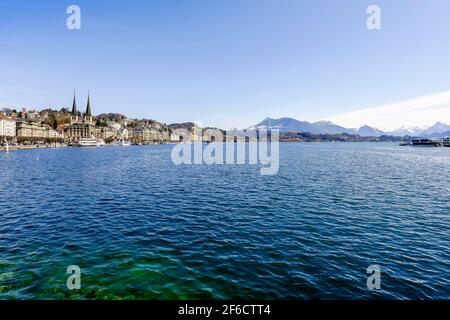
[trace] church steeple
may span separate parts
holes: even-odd
[[[76,105],[76,94],[74,89],[73,103],[72,110],[72,115],[74,116],[78,115],[78,113]]]
[[[73,106],[72,105],[71,119],[71,124],[74,124],[79,122],[79,118],[77,109],[76,104],[76,93],[74,89]]]
[[[84,115],[88,116],[92,116],[91,112],[90,101],[90,95],[88,91],[88,96],[87,105],[86,114]]]
[[[92,114],[91,110],[90,101],[90,95],[88,91],[88,97],[86,111],[84,115],[84,122],[88,124],[93,124]]]

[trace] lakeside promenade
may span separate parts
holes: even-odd
[[[9,151],[24,150],[40,149],[49,148],[63,148],[68,146],[67,144],[63,144],[59,143],[60,144],[42,145],[23,145],[9,146]],[[5,152],[6,150],[6,146],[0,146],[0,152]]]

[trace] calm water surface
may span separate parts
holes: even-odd
[[[393,144],[353,144],[281,144],[279,175],[262,177],[257,166],[174,166],[170,159],[171,146],[86,149],[66,148],[0,153],[0,299],[199,299],[252,298],[391,299],[450,299],[450,148],[421,148],[399,147]],[[66,287],[66,270],[69,265],[79,265],[82,270],[82,290],[69,292]],[[366,286],[366,267],[376,264],[381,267],[381,292],[370,292]]]

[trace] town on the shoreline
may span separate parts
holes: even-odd
[[[86,107],[83,113],[79,110],[75,93],[74,94],[71,109],[62,107],[59,111],[48,108],[38,111],[33,109],[29,110],[23,108],[19,111],[15,109],[7,108],[0,109],[0,150],[6,149],[6,145],[11,148],[26,149],[44,147],[58,147],[74,145],[79,145],[81,141],[92,140],[86,146],[97,145],[101,140],[101,144],[114,144],[123,143],[139,145],[171,143],[172,134],[177,130],[181,129],[189,131],[194,138],[202,135],[201,130],[209,128],[201,128],[192,122],[176,123],[168,125],[151,119],[131,119],[121,114],[115,113],[101,114],[93,117],[90,95],[88,94]],[[346,133],[335,134],[327,133],[293,132],[281,132],[279,136],[279,142],[395,142],[409,145],[413,138],[409,136],[393,136],[389,135],[371,136],[362,136],[358,134]],[[216,129],[221,131],[225,134],[224,130]]]
[[[71,110],[64,108],[59,110],[45,109],[41,111],[23,109],[19,111],[5,107],[0,113],[0,143],[23,148],[70,145],[85,139],[95,139],[109,143],[117,141],[125,141],[136,144],[155,144],[170,142],[170,135],[173,129],[166,125],[155,120],[145,119],[140,120],[130,119],[120,114],[103,114],[93,117],[89,93],[86,108],[82,114],[77,105],[76,95],[74,94]],[[189,127],[189,123],[184,125]]]

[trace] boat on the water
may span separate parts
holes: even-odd
[[[450,138],[444,138],[442,142],[444,148],[445,147],[450,147]]]
[[[119,141],[115,141],[110,144],[113,146],[131,146],[131,143],[129,141],[121,140]]]
[[[415,147],[437,147],[441,144],[439,143],[441,142],[426,138],[418,138],[412,140],[411,145]]]
[[[97,147],[104,146],[105,144],[105,143],[102,139],[90,138],[81,138],[79,141],[74,143],[73,146],[78,147]]]

